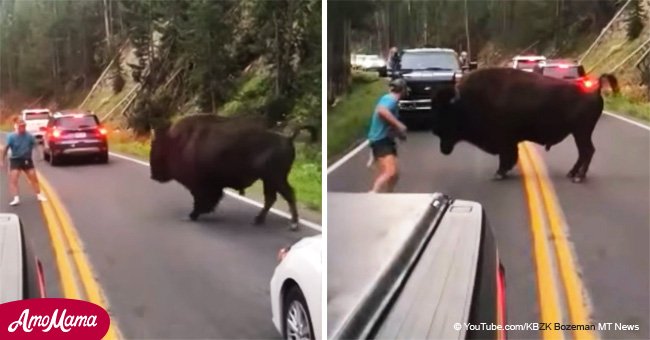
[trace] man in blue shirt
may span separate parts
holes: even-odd
[[[8,151],[11,150],[10,163],[10,192],[13,196],[13,200],[9,203],[12,207],[20,203],[18,187],[18,181],[21,170],[25,173],[35,192],[39,201],[46,201],[45,196],[41,193],[32,158],[33,148],[37,143],[35,138],[26,131],[26,123],[21,120],[16,123],[16,132],[9,134],[7,138],[7,144],[3,151],[0,160],[0,167],[4,167],[4,163]]]
[[[379,165],[379,173],[374,182],[371,192],[379,192],[381,191],[392,192],[398,179],[397,158],[397,148],[394,140],[396,136],[402,139],[406,138],[406,126],[399,121],[398,102],[405,92],[407,87],[406,82],[402,79],[393,79],[389,85],[390,89],[389,93],[381,97],[378,102],[372,115],[368,137],[373,157]]]

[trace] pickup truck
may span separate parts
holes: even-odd
[[[505,339],[505,330],[464,328],[465,323],[506,326],[505,272],[500,260],[495,237],[480,203],[454,199],[440,193],[428,194],[330,193],[328,195],[328,319],[328,338],[336,339]]]
[[[26,131],[31,134],[41,143],[43,142],[43,137],[51,115],[51,111],[48,109],[27,109],[22,111],[21,116],[22,120],[26,122]]]

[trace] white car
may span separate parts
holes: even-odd
[[[544,56],[528,55],[530,56],[517,56],[513,58],[511,64],[512,68],[519,69],[529,72],[533,72],[537,66],[544,66],[546,59]]]
[[[45,281],[41,262],[35,255],[32,243],[25,238],[22,223],[18,216],[14,214],[0,213],[0,304],[19,300],[46,297]]]
[[[277,330],[282,334],[285,339],[320,339],[322,327],[321,313],[322,299],[322,235],[303,238],[292,246],[281,249],[278,255],[279,263],[270,282],[270,288],[272,312],[272,320]]]
[[[22,111],[21,116],[22,120],[26,122],[26,131],[31,134],[40,142],[42,142],[45,131],[51,116],[51,111],[48,109],[27,109]]]

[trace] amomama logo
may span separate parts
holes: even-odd
[[[0,339],[101,339],[108,331],[110,323],[110,318],[107,312],[101,307],[87,301],[58,298],[41,298],[15,301],[0,305]]]

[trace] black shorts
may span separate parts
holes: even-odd
[[[380,140],[369,143],[372,150],[373,157],[377,159],[389,155],[393,155],[397,156],[397,148],[396,144],[394,140],[387,138],[385,138]]]
[[[29,159],[21,158],[19,159],[10,159],[10,169],[13,170],[29,170],[34,169],[34,164],[32,159]]]

